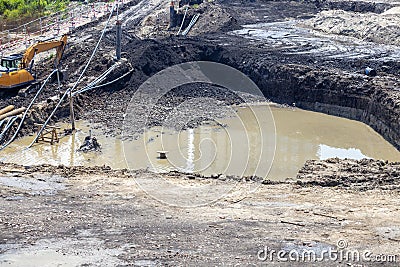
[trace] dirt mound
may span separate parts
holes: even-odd
[[[387,190],[395,190],[400,191],[400,162],[394,163],[390,163],[386,161],[369,159],[355,160],[342,160],[335,158],[323,161],[311,160],[306,162],[305,166],[299,171],[297,178],[297,183],[301,185],[315,185],[331,187],[335,186],[340,187],[351,188],[359,190],[369,190],[377,188]]]
[[[341,10],[354,12],[361,13],[366,13],[370,12],[377,13],[383,13],[386,9],[390,8],[392,3],[389,1],[385,2],[379,1],[381,2],[371,1],[360,1],[358,0],[354,1],[332,0],[314,0],[320,8],[329,9]]]
[[[187,35],[190,36],[196,36],[208,33],[221,33],[241,28],[234,16],[227,11],[226,8],[212,2],[205,2],[199,5],[191,6],[186,11],[186,7],[180,8],[178,12],[177,27],[170,29],[169,26],[169,11],[165,8],[158,10],[144,18],[140,25],[140,27],[135,31],[136,35],[142,38],[156,38],[179,34],[178,33],[181,27],[181,32],[188,27],[193,17],[198,14],[200,16],[196,23],[192,28]]]
[[[188,36],[194,36],[207,33],[225,32],[235,30],[241,28],[236,18],[227,12],[227,10],[223,8],[219,5],[212,3],[205,2],[200,5],[198,9],[192,9],[192,12],[189,13],[189,19],[187,19],[185,27],[189,24],[190,18],[194,16],[194,14],[201,14],[197,22],[189,33]]]
[[[380,14],[368,13],[364,14],[344,11],[340,10],[333,10],[329,11],[324,11],[320,13],[315,17],[301,24],[316,30],[331,34],[343,35],[355,37],[364,40],[383,44],[400,45],[400,18],[397,14],[387,13]]]
[[[398,7],[394,7],[384,12],[383,15],[400,15],[400,6],[396,6]]]
[[[217,2],[236,20],[239,25],[250,24],[261,22],[283,21],[295,18],[307,18],[314,15],[319,11],[317,1],[284,1],[280,0],[276,1],[270,0],[218,0]]]

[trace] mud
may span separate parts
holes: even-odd
[[[400,233],[395,226],[398,225],[398,191],[381,191],[380,186],[372,188],[365,182],[369,190],[365,192],[336,186],[332,188],[290,182],[261,186],[258,191],[248,195],[245,190],[239,189],[216,204],[185,209],[166,206],[156,201],[136,187],[135,179],[153,174],[141,172],[127,173],[98,168],[38,166],[33,168],[7,164],[1,164],[1,175],[17,175],[22,179],[59,175],[64,177],[65,189],[54,195],[31,195],[24,189],[0,184],[1,204],[0,226],[1,230],[0,238],[1,250],[0,261],[2,265],[22,263],[33,261],[40,263],[41,255],[47,255],[50,262],[61,263],[66,262],[96,266],[127,265],[132,264],[142,266],[152,264],[156,266],[212,265],[252,265],[293,266],[294,262],[262,262],[257,257],[258,252],[266,246],[272,249],[284,250],[308,248],[318,250],[324,248],[335,248],[338,240],[346,240],[349,249],[370,250],[375,254],[398,255],[398,242]],[[167,178],[171,181],[183,183],[188,180],[193,186],[201,184],[201,179],[191,179],[182,174]],[[326,260],[323,266],[337,266],[336,262]],[[383,262],[380,266],[395,266],[394,262]],[[220,186],[231,186],[230,180],[225,180]],[[366,175],[376,173],[366,167]],[[255,182],[241,182],[242,187]],[[354,181],[358,186],[365,183],[361,181]],[[368,164],[380,164],[378,160]],[[346,164],[356,163],[348,160]],[[159,193],[166,189],[159,188]],[[399,166],[393,166],[397,171]]]
[[[210,205],[186,209],[164,205],[139,189],[135,179],[152,183],[154,192],[164,200],[181,191],[156,183],[154,174],[146,171],[113,170],[109,167],[22,166],[2,163],[0,172],[3,177],[11,177],[8,183],[0,183],[1,206],[0,221],[0,265],[21,259],[15,258],[20,250],[30,260],[34,251],[60,259],[60,248],[54,245],[43,251],[43,244],[58,242],[62,237],[66,240],[62,250],[63,262],[75,260],[74,253],[82,255],[96,255],[96,250],[103,251],[104,261],[122,265],[235,265],[266,264],[257,260],[257,252],[266,246],[273,249],[300,250],[306,246],[318,250],[335,246],[340,239],[348,241],[349,247],[378,253],[399,255],[398,244],[400,240],[398,198],[399,164],[378,160],[349,160],[330,159],[323,161],[308,161],[295,178],[284,182],[262,181],[253,177],[238,181],[237,177],[218,176],[213,179],[173,172],[163,176],[167,181],[184,187],[210,185],[217,189],[228,189],[239,183],[239,190]],[[149,77],[169,66],[184,62],[201,60],[219,62],[236,68],[249,76],[259,87],[267,98],[275,102],[357,120],[368,124],[394,146],[400,148],[400,133],[399,48],[396,44],[397,32],[385,27],[386,32],[373,39],[373,32],[362,41],[359,35],[347,32],[325,30],[333,21],[316,30],[311,22],[321,19],[333,9],[342,9],[336,13],[355,20],[370,16],[379,18],[399,3],[391,1],[269,1],[265,0],[215,1],[221,9],[221,22],[234,20],[226,30],[223,23],[189,37],[176,37],[175,33],[155,39],[140,39],[137,35],[137,28],[145,17],[151,15],[152,8],[162,8],[162,1],[140,1],[125,12],[123,55],[133,67],[132,74],[120,83],[88,92],[76,98],[76,117],[101,123],[103,133],[116,136],[120,133],[126,106],[139,86]],[[76,30],[63,61],[70,74],[64,85],[73,83],[95,44],[104,23]],[[102,73],[113,61],[114,29],[109,29],[83,83],[89,82]],[[187,92],[194,92],[195,87],[179,88],[155,108],[155,117],[165,111],[165,107],[175,107],[187,99]],[[48,99],[58,93],[54,84],[48,88],[38,101],[46,104],[45,108],[36,107],[38,115],[34,121],[41,123],[53,105]],[[12,96],[0,99],[0,107],[13,103],[16,107],[25,106],[34,92],[28,92],[28,97]],[[227,97],[218,90],[207,87],[196,95],[220,99]],[[55,192],[41,191],[54,182],[53,175],[62,186]],[[54,121],[68,120],[68,110],[66,105],[56,116]],[[86,254],[76,249],[82,241],[93,241]],[[49,61],[45,61],[37,68],[42,76],[49,72]],[[377,70],[378,77],[369,77],[362,73],[367,66]],[[305,263],[285,263],[274,261],[271,266],[305,266]],[[187,203],[198,201],[200,197],[192,197],[180,194]],[[23,129],[22,135],[32,133],[33,129],[28,122]],[[104,266],[93,258],[88,258],[84,264]],[[228,97],[226,104],[238,104],[237,99]],[[259,187],[258,191],[248,194],[247,187]],[[323,266],[337,266],[336,262],[326,261]],[[160,125],[161,119],[152,121],[149,126]],[[235,26],[248,24],[238,32]],[[344,19],[344,27],[353,21]],[[385,262],[380,266],[395,266]]]
[[[399,11],[397,6],[380,14],[372,14],[370,13],[354,15],[354,12],[339,11],[337,10],[327,11],[319,13],[316,17],[305,22],[304,24],[313,29],[327,33],[355,37],[361,40],[398,46],[400,44],[399,27]]]
[[[335,158],[337,159],[329,159],[325,161],[308,161],[300,171],[297,177],[297,183],[303,185],[314,185],[350,188],[358,190],[367,190],[377,188],[384,190],[398,191],[399,187],[398,183],[400,174],[399,169],[399,163],[392,163],[385,161],[377,161],[366,159],[362,159],[357,161],[351,160],[342,160]]]

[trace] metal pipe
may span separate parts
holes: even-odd
[[[0,110],[0,115],[2,115],[11,111],[14,109],[14,105],[10,105]]]
[[[14,117],[10,117],[6,119],[8,120],[6,125],[3,130],[0,134],[0,141],[2,141],[4,136],[12,126],[14,123],[18,118],[18,116],[12,116]]]
[[[75,131],[76,127],[75,129],[75,120],[73,104],[73,100],[72,91],[69,91],[69,98],[70,102],[69,103],[70,107],[70,111],[71,127],[72,131]]]
[[[190,6],[186,6],[186,9],[183,17],[182,22],[177,34],[178,36],[181,32],[182,28],[184,24],[185,19],[187,14],[188,8]]]
[[[120,60],[121,58],[121,47],[122,29],[122,24],[120,20],[117,20],[116,25],[116,56],[117,60]]]

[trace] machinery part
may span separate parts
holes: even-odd
[[[19,117],[20,116],[11,116],[13,117],[9,117],[1,121],[1,127],[6,121],[5,126],[0,134],[0,142],[4,141],[3,140],[3,139],[8,131],[12,126],[14,123]]]
[[[31,73],[25,69],[19,70],[15,69],[17,70],[11,71],[0,72],[0,89],[18,89],[26,86],[30,84],[35,80]]]
[[[194,15],[191,21],[187,27],[182,33],[183,36],[186,36],[191,29],[196,23],[200,16],[201,15],[197,14],[195,15]]]
[[[32,83],[35,79],[31,72],[33,65],[34,61],[33,59],[36,54],[56,48],[56,54],[54,64],[57,69],[60,63],[67,41],[67,37],[65,34],[60,40],[46,41],[39,42],[31,46],[25,51],[24,55],[16,54],[11,55],[7,57],[3,57],[1,60],[0,73],[0,89],[16,89],[24,87]]]
[[[41,81],[36,80],[33,82],[28,86],[19,90],[18,92],[18,96],[22,97],[26,97],[33,92],[36,92],[41,86]]]
[[[27,68],[33,59],[35,55],[45,51],[47,51],[51,49],[56,48],[55,67],[57,68],[59,64],[65,48],[67,41],[67,35],[63,35],[59,41],[49,41],[39,42],[36,44],[30,46],[25,52],[22,58],[20,66],[20,69]]]
[[[53,73],[51,77],[50,76],[50,81],[48,82],[53,83],[57,83],[59,78],[61,82],[62,81],[63,81],[67,79],[68,79],[67,72],[65,71],[57,70],[57,72]]]
[[[121,21],[117,20],[116,25],[116,56],[117,60],[120,60],[121,58],[121,47],[122,29],[122,25]]]

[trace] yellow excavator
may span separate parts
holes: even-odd
[[[12,89],[11,90],[22,88],[31,84],[35,81],[34,75],[31,73],[34,61],[33,59],[36,54],[47,51],[51,49],[56,48],[56,54],[54,63],[56,68],[58,68],[62,56],[67,42],[67,35],[63,35],[60,40],[42,41],[32,45],[26,50],[24,54],[15,54],[8,56],[2,58],[0,66],[0,90]]]

